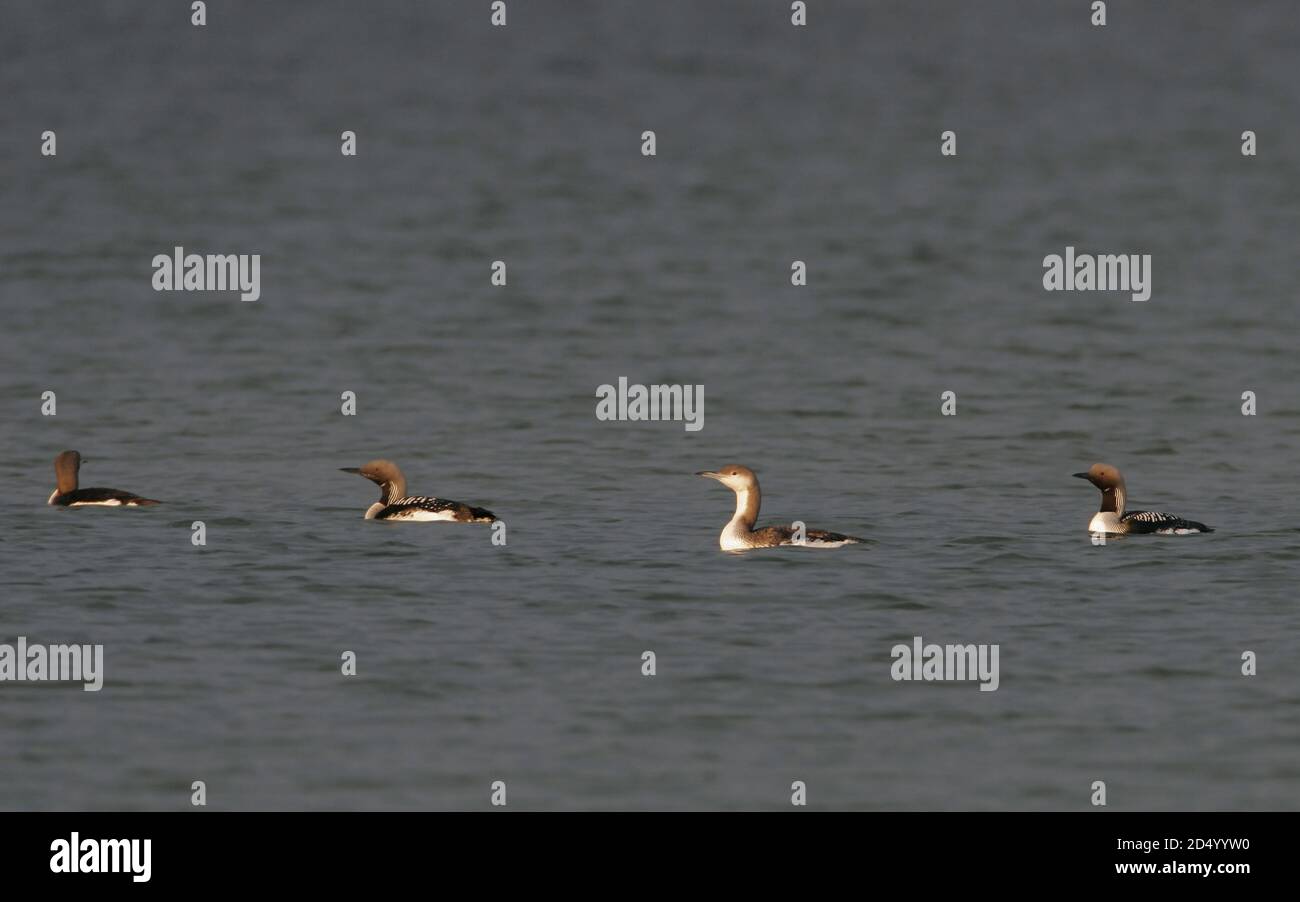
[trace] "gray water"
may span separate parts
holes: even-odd
[[[788,809],[793,780],[807,783],[810,808],[1086,810],[1097,779],[1112,809],[1300,809],[1300,526],[1295,288],[1300,199],[1299,23],[1291,3],[1112,3],[1108,26],[1090,27],[1086,2],[812,3],[808,28],[790,27],[788,2],[511,2],[507,28],[490,27],[487,3],[247,3],[210,4],[208,26],[192,28],[187,5],[4,3],[0,43],[0,563],[0,641],[102,643],[106,687],[0,683],[0,808],[188,809],[195,779],[216,809],[487,809],[492,780],[506,781],[510,809]],[[692,473],[733,462],[760,473],[766,524],[796,520],[869,537],[862,547],[726,555],[716,545],[732,496]],[[364,522],[375,487],[337,470],[381,456],[400,463],[413,491],[488,506],[507,522],[507,546],[491,545],[489,528]],[[1070,475],[1101,459],[1126,471],[1132,502],[1211,523],[1214,535],[1089,541],[1098,492]],[[150,260],[179,244],[192,252],[262,254],[262,297],[152,291]],[[1043,291],[1042,258],[1070,244],[1085,252],[1152,254],[1153,297]],[[892,681],[890,649],[919,635],[927,642],[999,644],[1001,687]],[[597,422],[595,387],[618,380],[705,385],[705,424]],[[50,509],[53,456],[65,447],[84,453],[83,484],[126,488],[167,502],[142,510]],[[958,157],[939,155],[942,130],[958,132]],[[1259,156],[1240,155],[1242,130],[1258,131]],[[58,157],[38,154],[43,130],[57,131]],[[342,130],[358,132],[358,156],[339,154]],[[809,263],[808,286],[789,284],[794,259]],[[658,156],[640,156],[643,130],[657,131]],[[495,259],[508,263],[508,286],[488,284]],[[358,676],[339,674],[343,650],[358,654]],[[357,392],[358,416],[340,415],[342,392]],[[1244,650],[1258,654],[1258,676],[1240,674]],[[43,391],[57,392],[57,416],[40,415]],[[1241,415],[1242,392],[1257,393],[1258,416]],[[958,394],[958,416],[939,414],[946,390]],[[642,651],[657,653],[657,675],[641,675]],[[207,547],[191,544],[193,521],[206,523]]]

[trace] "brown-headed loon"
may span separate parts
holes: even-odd
[[[47,501],[48,505],[73,507],[90,506],[132,507],[161,504],[161,502],[116,489],[106,488],[79,488],[79,468],[83,461],[78,451],[69,450],[61,452],[55,459],[56,488]]]
[[[736,507],[734,515],[724,528],[719,538],[719,545],[723,551],[742,551],[750,549],[794,545],[816,548],[834,548],[863,542],[860,538],[822,530],[804,529],[802,541],[799,540],[799,531],[792,527],[772,526],[754,530],[760,506],[761,496],[757,477],[749,468],[737,465],[726,465],[720,471],[699,471],[696,476],[718,480],[736,494]]]
[[[1117,468],[1103,463],[1095,463],[1087,471],[1071,475],[1089,481],[1103,493],[1099,512],[1092,519],[1087,530],[1092,533],[1117,534],[1146,534],[1179,535],[1214,532],[1211,528],[1199,522],[1187,520],[1170,514],[1152,511],[1125,511],[1127,490],[1123,476]]]
[[[498,518],[490,511],[453,501],[426,496],[407,496],[406,481],[400,469],[391,461],[379,459],[368,462],[360,468],[339,468],[344,472],[360,475],[379,485],[381,489],[380,500],[369,507],[364,515],[365,519],[401,521],[443,521],[473,523],[492,523]]]

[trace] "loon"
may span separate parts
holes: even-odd
[[[73,450],[62,451],[55,459],[56,488],[47,501],[48,505],[73,507],[88,506],[138,506],[155,505],[161,502],[116,489],[106,488],[79,488],[79,468],[82,462],[80,452]]]
[[[406,481],[398,466],[389,460],[377,459],[369,462],[359,468],[339,468],[344,472],[358,474],[381,486],[380,500],[367,509],[364,519],[404,521],[447,521],[471,523],[490,523],[498,519],[491,511],[453,501],[426,496],[406,496]]]
[[[758,515],[761,498],[757,477],[749,468],[737,465],[726,465],[719,471],[700,471],[696,476],[718,480],[736,494],[736,511],[719,537],[719,545],[723,551],[741,551],[750,549],[794,545],[819,548],[834,548],[863,542],[860,538],[821,530],[805,529],[803,542],[795,541],[795,528],[782,526],[770,526],[755,530],[754,525]]]
[[[1123,476],[1117,468],[1103,463],[1096,463],[1085,472],[1071,474],[1075,477],[1087,480],[1103,492],[1100,510],[1092,519],[1088,528],[1091,533],[1124,534],[1145,534],[1178,535],[1213,532],[1214,530],[1199,522],[1187,520],[1170,514],[1152,511],[1125,511],[1127,489]]]

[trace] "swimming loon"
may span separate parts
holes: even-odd
[[[391,461],[380,459],[369,462],[359,468],[339,468],[344,472],[358,474],[381,486],[380,501],[370,506],[365,513],[365,519],[405,521],[445,521],[475,523],[490,523],[498,519],[491,511],[453,501],[426,496],[406,496],[406,480],[399,468]]]
[[[1125,511],[1127,489],[1123,476],[1117,468],[1103,463],[1096,463],[1086,472],[1071,474],[1075,477],[1087,480],[1103,492],[1100,510],[1091,520],[1088,529],[1091,533],[1126,534],[1146,534],[1179,535],[1197,533],[1209,533],[1215,531],[1200,522],[1186,520],[1169,514],[1152,511]]]
[[[106,488],[89,488],[79,489],[79,468],[82,462],[81,454],[74,450],[68,450],[61,453],[55,458],[56,488],[47,501],[48,505],[73,507],[88,506],[138,506],[155,505],[161,502],[116,489]]]
[[[795,528],[782,526],[771,526],[755,530],[754,525],[758,515],[761,498],[757,477],[749,468],[737,465],[726,465],[719,471],[700,471],[695,476],[715,479],[736,493],[736,511],[720,535],[719,544],[724,551],[739,551],[748,549],[792,545],[821,548],[836,548],[847,544],[862,543],[862,539],[842,534],[806,528],[803,542],[794,541]]]

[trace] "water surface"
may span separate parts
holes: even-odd
[[[884,809],[1086,809],[1094,779],[1117,809],[1300,809],[1300,647],[1295,300],[1298,24],[1291,3],[1111,5],[1111,25],[1089,28],[1084,3],[816,4],[807,29],[788,25],[788,3],[510,3],[510,26],[495,30],[475,3],[211,4],[206,29],[148,2],[89,7],[5,2],[0,40],[0,571],[0,637],[105,645],[105,690],[7,684],[0,690],[0,808],[186,809],[194,779],[219,809],[483,809],[493,780],[507,781],[511,809],[783,808],[802,779],[813,807]],[[731,556],[716,550],[731,495],[691,473],[731,462],[759,471],[766,523],[794,521],[870,537],[860,548]],[[412,490],[490,507],[508,522],[508,546],[493,547],[487,529],[363,522],[374,487],[337,469],[383,455],[402,464]],[[1210,522],[1213,536],[1091,543],[1085,532],[1097,492],[1069,475],[1100,459],[1124,468],[1134,503]],[[929,641],[1000,644],[1001,688],[892,682],[889,648],[918,634]],[[262,299],[152,291],[150,260],[177,245],[202,253],[262,254]],[[1065,249],[1153,255],[1153,298],[1042,291],[1042,257]],[[595,388],[617,380],[705,385],[705,428],[595,420]],[[153,494],[167,505],[141,511],[51,510],[52,457],[66,447],[85,454],[84,482]],[[57,159],[36,153],[43,129],[58,131]],[[1241,157],[1240,132],[1258,130],[1260,155]],[[942,130],[958,131],[958,157],[939,156]],[[358,157],[338,153],[343,129],[358,132]],[[1243,650],[1259,654],[1259,676],[1239,675]],[[808,286],[789,285],[794,259],[809,263]],[[359,676],[339,675],[342,651],[357,652]],[[508,261],[508,286],[488,284],[495,259]],[[639,155],[643,130],[657,131],[658,156]],[[58,392],[57,417],[39,415],[45,390]],[[945,390],[958,393],[958,416],[939,415]],[[642,651],[657,652],[657,676],[641,676]],[[1257,393],[1259,416],[1240,415],[1245,390]],[[351,390],[360,414],[341,416],[339,395]],[[190,544],[192,521],[206,523],[207,547]]]

